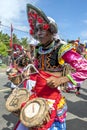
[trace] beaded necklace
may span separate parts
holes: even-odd
[[[47,49],[46,47],[46,49],[41,46],[39,47],[38,52],[40,54],[45,54],[49,53],[53,50],[55,46],[54,45],[55,41],[53,41]]]

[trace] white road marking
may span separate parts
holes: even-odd
[[[8,88],[4,89],[0,89],[0,92],[10,91],[11,89],[12,88]]]

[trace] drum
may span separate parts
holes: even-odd
[[[71,66],[69,64],[65,64],[63,70],[63,76],[65,76],[71,72]]]
[[[8,111],[13,112],[15,112],[20,111],[22,103],[27,102],[29,99],[30,95],[27,89],[23,88],[15,88],[7,99],[6,103],[6,107]]]
[[[62,76],[66,76],[67,74],[71,73],[71,66],[69,64],[65,64],[63,70]],[[64,83],[59,86],[61,86],[61,90],[65,91],[66,87],[67,87],[67,83]]]
[[[6,74],[9,76],[16,74],[18,71],[14,68],[9,68],[6,70]]]
[[[17,74],[14,76],[9,76],[10,81],[14,83],[12,84],[19,85],[23,80],[22,74],[18,74],[17,76]]]
[[[67,76],[65,75],[70,74],[76,71],[75,70],[75,69],[68,64],[65,64],[63,70],[63,76]],[[63,92],[70,92],[69,84],[71,83],[66,82],[68,83],[65,83],[59,86],[62,86],[60,87]]]
[[[21,110],[20,115],[20,119],[22,123],[26,126],[30,128],[37,128],[41,127],[45,124],[50,120],[49,107],[45,99],[41,98],[36,98],[34,99],[33,99],[27,102],[27,103]]]
[[[8,69],[7,69],[6,73],[8,76],[9,80],[15,84],[15,85],[19,85],[22,81],[23,79],[22,74],[21,74],[17,72],[19,71],[14,68],[10,68]]]

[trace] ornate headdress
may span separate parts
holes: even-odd
[[[37,39],[36,36],[36,24],[39,23],[43,25],[43,30],[48,30],[48,29],[52,32],[50,33],[56,34],[58,30],[57,29],[57,25],[55,21],[51,18],[46,16],[44,12],[38,8],[30,4],[27,4],[27,12],[28,20],[30,27],[30,33],[29,31],[30,35],[31,35],[36,39]]]

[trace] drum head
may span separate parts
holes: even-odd
[[[35,98],[35,99],[28,101],[26,105],[21,109],[20,118],[21,122],[26,126],[31,128],[32,127],[36,127],[34,128],[39,127],[44,123],[42,122],[46,121],[44,120],[48,113],[49,109],[49,107],[45,99],[41,98]]]
[[[13,91],[7,99],[6,103],[6,107],[8,111],[12,112],[20,110],[21,106],[22,103],[28,101],[29,99],[29,91],[28,93],[27,89],[23,88],[19,88],[17,89],[17,88],[13,90]]]
[[[13,84],[18,85],[22,82],[23,78],[21,74],[17,74],[16,76],[11,76],[10,79],[12,83],[13,81]]]

